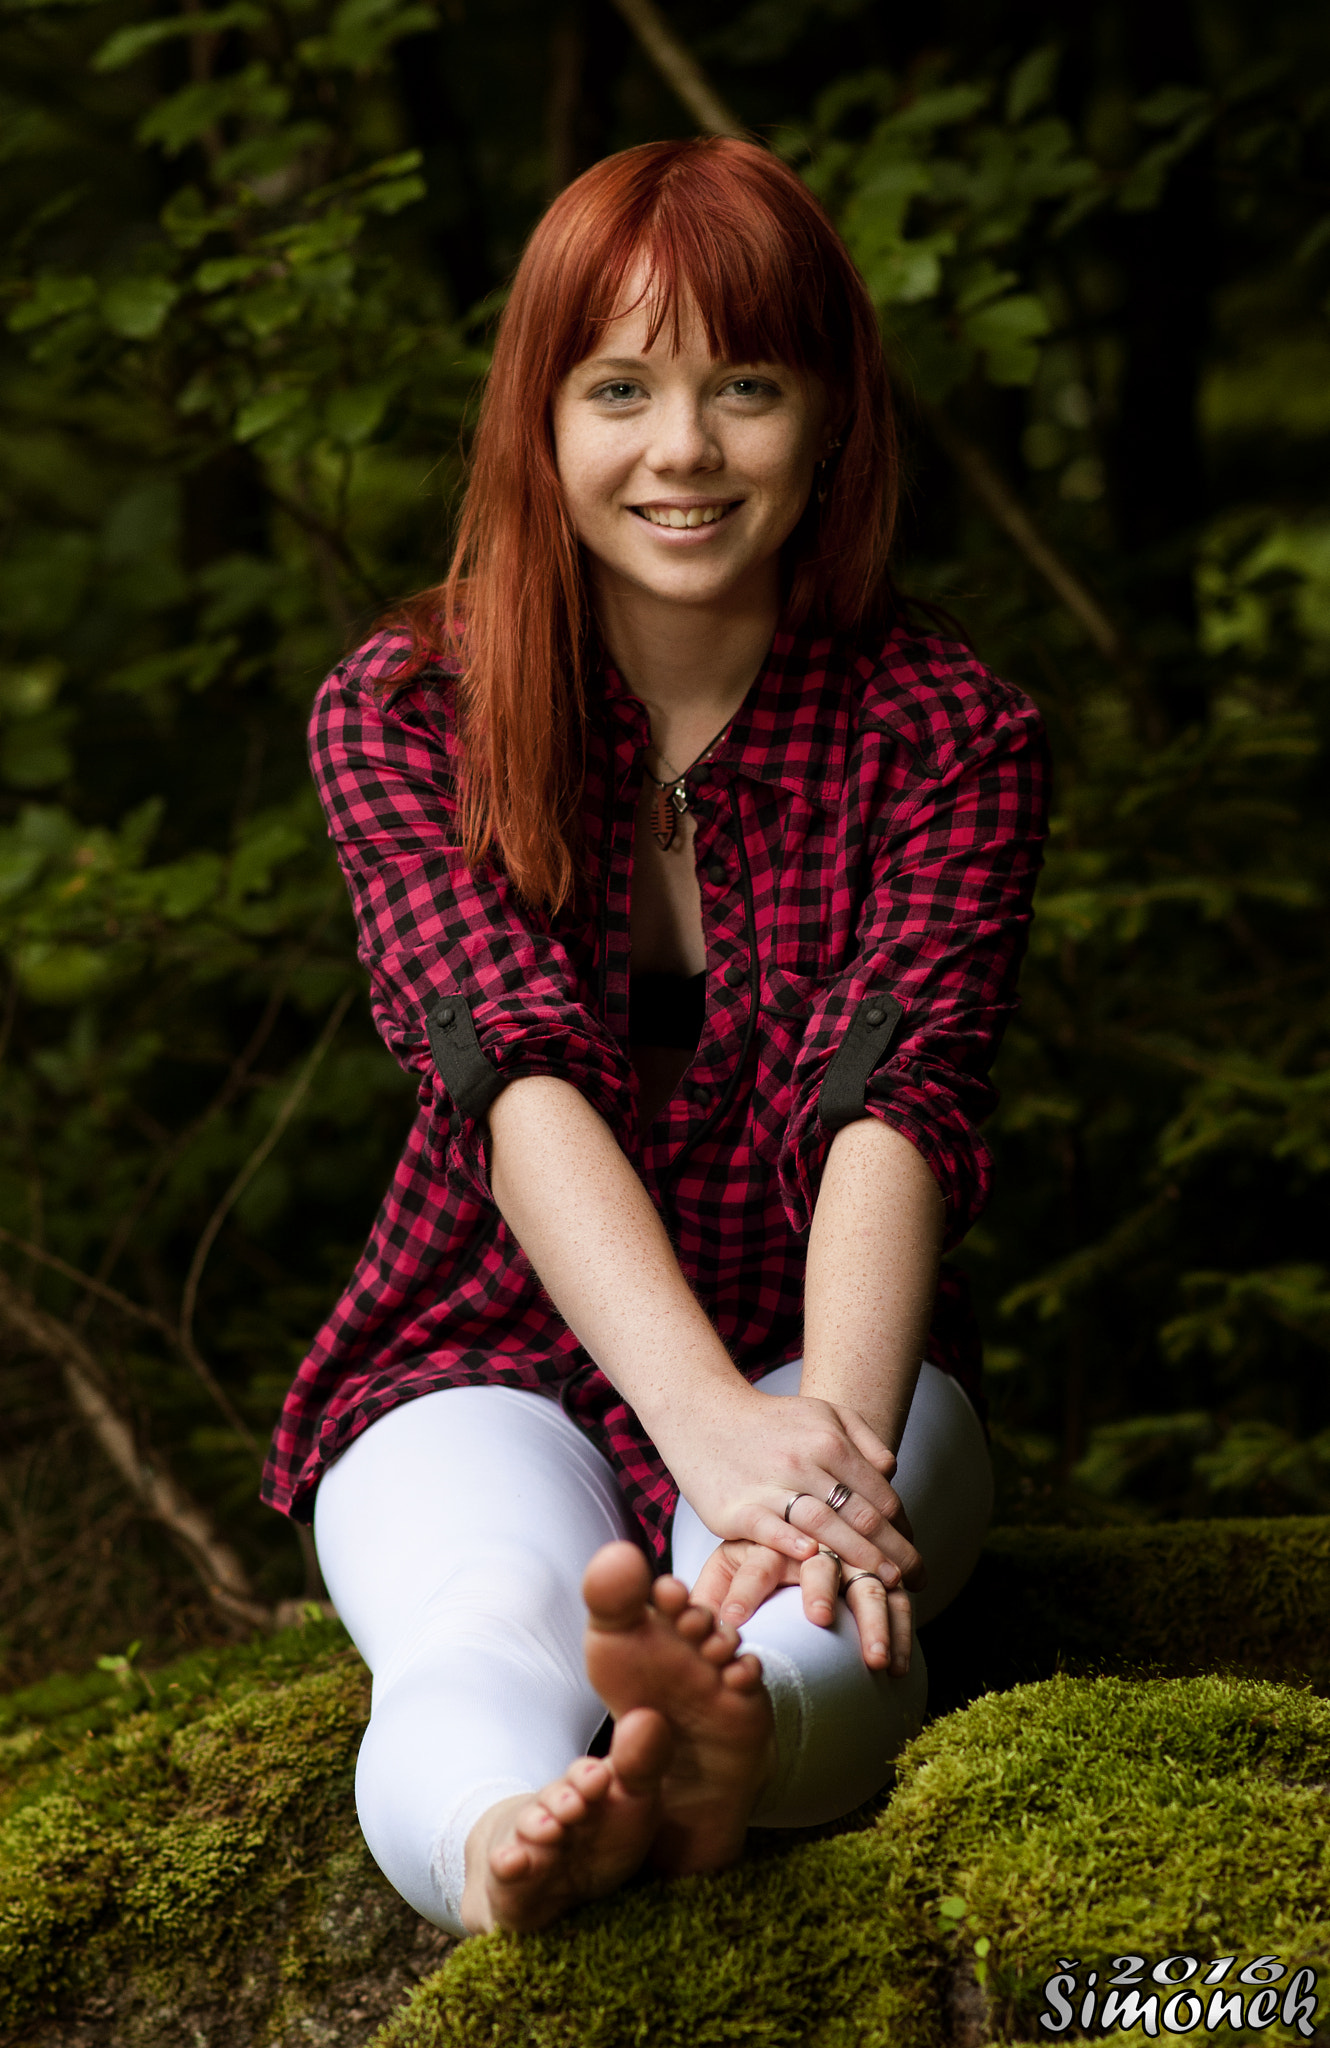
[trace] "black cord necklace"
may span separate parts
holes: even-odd
[[[685,782],[687,775],[711,754],[733,721],[731,717],[704,749],[684,771],[674,773],[663,782],[647,769],[648,778],[656,785],[658,793],[652,801],[650,819],[652,833],[662,850],[668,850],[673,843],[680,820],[687,812],[688,806]],[[663,765],[670,765],[657,747]]]

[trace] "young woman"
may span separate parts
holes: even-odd
[[[274,1506],[310,1519],[330,1594],[375,1678],[356,1791],[366,1839],[389,1880],[428,1919],[456,1931],[536,1926],[637,1871],[704,1872],[735,1860],[749,1825],[812,1826],[862,1803],[923,1715],[926,1675],[910,1629],[952,1597],[974,1565],[992,1495],[964,1319],[937,1263],[983,1207],[989,1161],[975,1128],[993,1101],[985,1076],[1013,1001],[1042,829],[1043,751],[1033,708],[956,644],[911,630],[886,570],[896,484],[892,414],[873,309],[840,240],[799,179],[758,147],[712,139],[650,145],[602,162],[559,197],[532,236],[502,318],[452,575],[332,673],[313,715],[313,766],[354,903],[380,1031],[420,1084],[420,1111],[367,1250],[288,1396],[265,1482]],[[608,1753],[586,1753],[610,1710]]]

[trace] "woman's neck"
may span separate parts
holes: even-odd
[[[671,765],[682,770],[739,709],[769,650],[779,617],[779,592],[774,576],[766,587],[743,595],[732,593],[723,606],[688,606],[598,578],[595,597],[598,626],[608,655],[629,688],[644,702],[651,716],[653,742]]]

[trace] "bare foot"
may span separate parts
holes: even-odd
[[[616,1718],[616,1732],[635,1711],[649,1706],[662,1714],[674,1739],[673,1757],[662,1784],[660,1824],[651,1852],[652,1866],[676,1874],[715,1870],[735,1861],[742,1850],[749,1815],[775,1764],[774,1719],[756,1656],[738,1654],[739,1640],[733,1628],[717,1624],[708,1608],[692,1605],[682,1581],[666,1577],[651,1584],[647,1564],[633,1545],[623,1542],[603,1546],[589,1565],[582,1587],[590,1615],[585,1645],[588,1676]]]
[[[461,1919],[469,1932],[484,1932],[498,1926],[520,1931],[542,1928],[571,1906],[612,1891],[642,1865],[661,1822],[661,1780],[672,1751],[672,1738],[662,1715],[644,1709],[617,1721],[608,1759],[579,1757],[559,1779],[538,1793],[500,1801],[483,1815],[468,1835]]]

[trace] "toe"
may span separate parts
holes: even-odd
[[[683,1581],[671,1575],[665,1575],[655,1581],[651,1589],[651,1601],[658,1612],[670,1619],[675,1619],[687,1610],[689,1603],[689,1592]]]
[[[631,1628],[642,1620],[650,1590],[650,1575],[646,1561],[634,1544],[624,1541],[603,1546],[592,1559],[584,1575],[583,1592],[592,1627],[612,1631]]]
[[[705,1661],[716,1666],[724,1666],[732,1660],[738,1651],[740,1639],[736,1630],[728,1624],[720,1624],[700,1646],[700,1654]]]
[[[612,1781],[613,1774],[605,1761],[601,1758],[583,1757],[574,1761],[566,1775],[586,1804],[594,1803],[603,1797]]]
[[[518,1839],[533,1846],[546,1847],[559,1840],[563,1832],[563,1826],[559,1818],[542,1802],[533,1802],[518,1815],[515,1825],[515,1834]]]
[[[757,1690],[761,1682],[762,1667],[759,1658],[751,1652],[736,1658],[725,1666],[720,1673],[721,1683],[734,1691],[749,1692]]]
[[[699,1645],[711,1635],[714,1625],[714,1618],[710,1608],[700,1605],[688,1604],[677,1617],[675,1625],[679,1635],[692,1644]]]
[[[668,1768],[674,1752],[674,1738],[666,1717],[655,1709],[643,1707],[631,1710],[616,1723],[610,1753],[613,1770],[626,1791],[639,1797],[654,1789]]]
[[[495,1846],[490,1853],[489,1862],[492,1873],[501,1883],[512,1884],[528,1874],[535,1864],[531,1849],[524,1843],[512,1837],[504,1842]]]
[[[566,1781],[548,1789],[542,1799],[549,1813],[563,1826],[574,1825],[584,1818],[588,1809],[586,1801],[572,1783]]]

